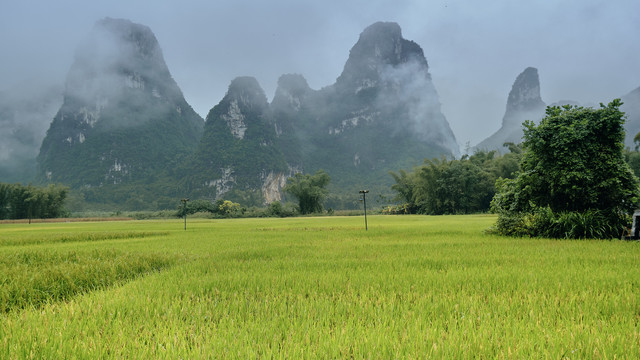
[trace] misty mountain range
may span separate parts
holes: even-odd
[[[52,85],[43,87],[30,83],[26,83],[9,91],[0,92],[0,143],[0,182],[27,182],[32,180],[36,173],[36,164],[35,159],[38,153],[44,137],[53,117],[60,107],[62,100],[63,87]]]
[[[281,76],[271,104],[256,79],[249,77],[239,77],[232,81],[224,98],[212,108],[204,121],[187,103],[165,64],[160,46],[150,28],[126,20],[106,18],[97,22],[86,41],[79,46],[63,92],[41,91],[42,96],[23,96],[0,94],[0,123],[4,129],[0,141],[0,181],[30,181],[63,183],[82,191],[87,202],[129,202],[130,207],[140,207],[153,202],[155,207],[163,207],[162,197],[168,206],[176,196],[226,198],[253,204],[267,203],[283,199],[281,189],[289,176],[301,171],[308,173],[323,169],[332,176],[332,190],[352,194],[365,187],[382,190],[392,182],[388,172],[413,167],[426,158],[459,155],[459,147],[440,106],[438,94],[432,82],[427,61],[419,45],[402,37],[400,26],[394,23],[375,23],[364,30],[351,50],[343,71],[334,84],[318,90],[311,89],[302,75],[290,74]],[[503,142],[519,142],[522,135],[521,124],[524,120],[540,120],[546,106],[540,97],[540,85],[537,69],[527,68],[517,78],[509,95],[501,129],[474,148],[486,150],[502,149]],[[629,117],[627,124],[628,140],[640,131],[640,88],[623,97]]]
[[[499,130],[475,146],[472,150],[496,150],[500,152],[505,152],[504,143],[511,142],[516,144],[522,142],[523,130],[522,123],[527,120],[538,122],[544,117],[547,105],[540,96],[540,82],[537,69],[530,67],[524,70],[516,79],[508,96],[506,110]],[[621,97],[624,103],[621,109],[628,116],[625,124],[626,134],[625,145],[630,148],[634,148],[633,138],[640,132],[640,87],[625,96]],[[581,106],[578,102],[569,100],[555,101],[549,106],[561,106],[566,105]],[[611,99],[603,99],[603,103],[608,103]],[[596,105],[582,105],[595,107]]]

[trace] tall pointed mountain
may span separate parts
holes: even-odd
[[[540,84],[538,70],[532,67],[528,67],[517,77],[508,96],[505,114],[503,118],[501,128],[495,133],[478,144],[475,148],[481,150],[492,150],[505,151],[503,144],[506,142],[521,143],[523,134],[522,123],[526,120],[531,120],[537,122],[544,116],[546,105],[542,100],[540,94]]]
[[[373,127],[388,135],[401,135],[407,140],[424,144],[434,152],[456,154],[459,150],[458,145],[447,121],[442,113],[438,94],[432,81],[427,61],[420,46],[414,42],[403,38],[400,26],[395,23],[378,22],[365,29],[352,49],[343,71],[333,88],[326,93],[332,101],[336,95],[343,99],[344,108],[336,111],[328,124],[336,134],[353,127]],[[423,145],[421,151],[430,152]],[[346,116],[339,112],[347,110]]]
[[[286,158],[289,163],[300,161],[305,172],[313,172],[322,168],[332,176],[332,190],[350,193],[361,187],[386,187],[393,181],[388,172],[421,164],[424,159],[446,155],[455,155],[459,150],[455,137],[440,108],[439,97],[431,79],[426,58],[419,45],[402,37],[400,26],[395,23],[378,22],[365,29],[351,50],[343,71],[334,84],[317,91],[311,90],[301,75],[285,75],[280,80],[271,107],[276,127],[283,132],[278,136],[290,147],[285,153],[299,154],[299,158]]]
[[[233,81],[224,99],[212,109],[207,117],[204,135],[187,180],[198,195],[213,198],[223,197],[239,201],[258,198],[267,203],[282,198],[281,189],[290,175],[299,170],[309,174],[323,168],[330,176],[333,195],[349,199],[349,203],[334,202],[333,207],[352,207],[353,193],[364,187],[386,191],[393,180],[388,172],[421,164],[424,159],[459,153],[458,145],[446,119],[440,109],[439,97],[431,80],[426,59],[419,45],[403,38],[398,24],[378,22],[365,29],[352,49],[343,71],[334,84],[319,90],[312,90],[303,76],[295,74],[281,75],[272,103],[268,104],[265,95],[254,78],[238,78]]]
[[[255,203],[260,201],[252,198],[261,196],[268,203],[281,199],[280,191],[290,173],[281,151],[277,143],[276,128],[269,114],[269,106],[265,93],[254,77],[240,77],[233,80],[225,96],[219,104],[212,108],[207,117],[203,136],[194,160],[194,174],[187,180],[192,182],[191,187],[198,189],[198,195],[210,198],[229,197]]]
[[[62,106],[54,118],[43,141],[38,158],[39,178],[43,181],[60,182],[76,187],[93,187],[107,184],[136,183],[148,184],[194,150],[202,133],[204,122],[185,100],[179,88],[169,72],[156,37],[148,27],[125,20],[107,18],[97,22],[87,39],[77,50],[74,63],[68,73]]]

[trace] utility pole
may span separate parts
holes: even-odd
[[[188,198],[185,198],[181,199],[181,201],[183,203],[184,221],[184,229],[186,232],[187,228],[187,209],[186,205],[189,200]]]
[[[370,192],[368,191],[370,190],[360,190],[359,193],[362,194],[362,198],[364,205],[365,224],[365,229],[367,232],[368,228],[367,222],[366,205],[366,193]]]

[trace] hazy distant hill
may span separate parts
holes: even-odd
[[[425,158],[456,155],[460,150],[447,120],[441,111],[439,96],[432,82],[427,61],[419,45],[403,38],[399,24],[378,22],[365,29],[351,50],[343,71],[334,84],[306,96],[298,111],[288,111],[293,115],[276,120],[291,123],[297,119],[299,129],[298,133],[305,145],[303,164],[306,170],[312,172],[320,168],[327,170],[339,187],[355,193],[362,187],[369,187],[393,182],[387,172],[421,164]]]
[[[22,181],[35,172],[33,144],[45,135],[28,131],[17,118],[25,119],[23,109],[36,109],[31,114],[51,112],[50,105],[62,103],[43,140],[37,160],[37,181],[68,184],[80,194],[83,201],[115,205],[131,209],[175,207],[180,197],[233,199],[247,205],[258,205],[281,199],[286,178],[299,171],[310,173],[323,168],[331,177],[331,207],[346,207],[356,205],[358,190],[369,189],[378,194],[390,194],[392,179],[387,173],[421,164],[425,158],[456,155],[460,152],[455,137],[440,107],[439,96],[432,82],[427,61],[419,44],[403,38],[399,24],[378,22],[366,28],[352,48],[343,70],[334,84],[318,90],[311,89],[302,75],[290,74],[281,76],[272,103],[268,102],[263,90],[253,77],[239,77],[233,80],[225,97],[210,110],[205,123],[187,103],[165,64],[159,44],[149,28],[129,21],[107,18],[97,22],[93,30],[79,47],[66,81],[63,98],[53,102],[48,98],[34,97],[24,105],[0,93],[0,124],[12,129],[12,133],[4,132],[0,146],[0,176],[12,179],[2,172],[9,159],[20,159],[24,172],[10,172]],[[475,148],[502,150],[504,141],[520,142],[523,120],[539,120],[544,113],[545,104],[540,97],[540,84],[536,68],[527,68],[516,79],[509,95],[501,129]],[[640,88],[624,97],[629,133],[640,131]]]
[[[544,117],[546,105],[542,100],[540,94],[540,83],[537,69],[532,67],[528,67],[517,77],[508,96],[505,114],[503,118],[501,128],[495,133],[478,144],[475,149],[488,151],[495,150],[502,152],[508,151],[503,147],[503,143],[510,142],[517,144],[522,142],[523,130],[522,123],[526,120],[537,122]]]
[[[530,67],[522,72],[516,79],[509,94],[501,128],[495,133],[475,146],[473,150],[497,150],[501,152],[508,151],[503,146],[504,142],[522,143],[523,130],[522,123],[526,120],[537,122],[544,117],[546,106],[540,96],[540,84],[537,69]],[[635,146],[633,139],[640,131],[640,87],[621,97],[624,104],[620,109],[626,113],[627,118],[625,124],[626,135],[624,144],[632,150]],[[571,100],[563,100],[554,102],[548,106],[562,106],[566,105],[592,107],[597,108],[599,104],[584,104]],[[607,104],[616,97],[601,100],[602,104]]]
[[[42,144],[38,158],[38,178],[42,181],[63,183],[76,187],[99,187],[105,185],[136,183],[147,185],[154,182],[179,160],[194,150],[201,136],[204,122],[187,103],[165,64],[160,47],[154,35],[148,27],[123,20],[107,18],[98,22],[87,39],[77,50],[74,62],[67,77],[63,103],[52,123]]]
[[[633,140],[636,135],[640,132],[640,87],[637,88],[621,98],[624,104],[622,105],[621,110],[625,112],[627,116],[627,119],[625,125],[626,134],[625,145],[632,149],[635,147]]]
[[[190,180],[198,179],[189,186],[198,193],[212,197],[231,196],[239,190],[243,193],[255,191],[267,202],[280,199],[280,190],[287,178],[297,171],[312,173],[319,169],[327,171],[332,179],[332,191],[357,199],[358,190],[371,187],[387,191],[392,179],[387,172],[420,164],[424,159],[443,155],[454,156],[459,150],[455,137],[440,109],[439,97],[431,80],[426,59],[420,46],[403,38],[398,24],[379,22],[365,29],[351,51],[342,73],[334,84],[319,90],[311,90],[302,75],[285,75],[281,76],[272,104],[267,104],[263,91],[253,78],[239,78],[233,81],[225,98],[211,110]]]
[[[0,129],[0,182],[13,183],[17,182],[26,183],[32,181],[36,174],[36,159],[41,144],[51,120],[62,103],[62,97],[63,87],[54,85],[46,86],[33,83],[23,83],[6,91],[0,92]]]

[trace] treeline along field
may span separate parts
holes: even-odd
[[[52,297],[41,303],[18,306],[0,314],[0,357],[5,358],[396,358],[508,357],[525,358],[636,358],[640,356],[640,266],[640,248],[637,242],[594,240],[577,241],[497,237],[483,232],[496,221],[494,216],[371,216],[365,233],[362,217],[202,220],[190,221],[185,232],[181,220],[53,224],[3,224],[0,228],[1,292],[20,284],[25,292],[33,291],[21,273],[37,277],[53,268],[100,262],[128,264],[139,259],[157,259],[162,265],[63,297]],[[95,274],[112,271],[108,265],[92,265]],[[97,234],[121,234],[112,238],[96,236],[89,242],[81,237]],[[59,241],[77,234],[78,241]],[[40,234],[45,241],[32,241]],[[12,266],[22,267],[11,273]]]
[[[19,184],[14,184],[0,183],[0,220],[9,219],[24,219],[41,218],[39,219],[61,217],[65,212],[63,206],[69,189],[63,186],[51,184],[45,187],[38,187],[30,184],[26,186]]]

